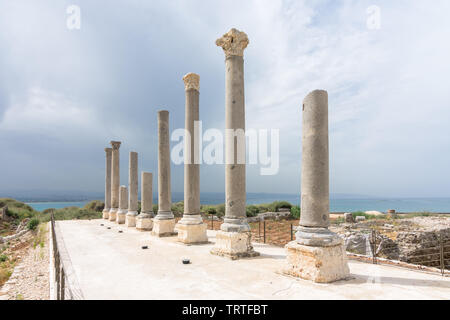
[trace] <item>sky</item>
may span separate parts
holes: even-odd
[[[246,127],[257,129],[279,129],[280,149],[280,169],[277,175],[262,176],[259,165],[247,165],[247,192],[300,193],[301,141],[301,107],[303,98],[314,89],[327,89],[329,97],[330,192],[389,197],[450,197],[450,64],[447,60],[450,56],[450,1],[444,0],[426,1],[422,0],[374,1],[348,0],[286,1],[276,0],[222,1],[179,0],[167,1],[146,1],[130,0],[102,1],[0,0],[0,195],[13,190],[51,190],[100,192],[104,190],[105,148],[112,139],[121,141],[121,183],[128,182],[128,152],[139,152],[139,170],[157,173],[157,110],[170,110],[170,130],[184,127],[184,92],[183,75],[192,72],[200,74],[200,116],[204,128],[225,128],[225,71],[223,50],[215,45],[215,40],[234,27],[247,33],[250,42],[244,53],[245,75]],[[201,191],[224,192],[224,165],[201,165]],[[66,9],[72,4],[80,8],[80,29],[68,29]],[[183,191],[183,165],[172,164],[172,191]],[[379,25],[373,26],[373,6],[379,9]]]

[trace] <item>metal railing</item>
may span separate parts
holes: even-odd
[[[70,260],[64,248],[62,237],[58,241],[55,219],[52,211],[50,220],[53,254],[54,280],[56,294],[55,296],[56,300],[80,300],[84,299],[75,276],[73,269],[71,266]]]

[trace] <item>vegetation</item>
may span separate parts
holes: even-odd
[[[104,208],[104,202],[99,200],[94,200],[89,202],[82,208],[89,211],[99,212],[102,212]]]
[[[252,217],[256,216],[259,212],[259,207],[258,207],[254,205],[248,205],[246,208],[246,213],[247,217]]]
[[[292,206],[290,212],[291,212],[291,216],[296,219],[300,219],[300,213],[301,211],[300,206]]]
[[[37,226],[38,226],[40,222],[38,218],[34,218],[30,219],[27,225],[27,228],[30,230],[35,230]]]

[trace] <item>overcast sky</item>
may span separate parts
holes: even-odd
[[[247,172],[247,192],[300,193],[301,138],[301,103],[306,94],[315,89],[326,89],[329,95],[330,157],[330,192],[380,196],[450,196],[450,18],[450,0],[360,1],[279,1],[275,0],[235,1],[140,1],[134,0],[106,1],[0,0],[0,191],[37,189],[102,191],[104,187],[104,149],[110,140],[121,140],[121,183],[128,182],[128,151],[139,152],[139,169],[157,173],[157,110],[169,109],[171,129],[184,127],[184,73],[195,72],[200,75],[200,115],[204,128],[224,128],[225,67],[223,50],[215,45],[215,40],[233,27],[246,32],[251,42],[245,52],[246,127],[280,129],[280,172],[273,176],[260,176],[258,166],[249,166]],[[224,191],[224,167],[203,165],[201,169],[201,191]],[[68,30],[66,8],[73,3],[81,8],[81,30]],[[381,25],[379,29],[368,28],[366,20],[372,16],[365,11],[371,4],[381,8]],[[183,191],[183,165],[172,166],[172,191]]]

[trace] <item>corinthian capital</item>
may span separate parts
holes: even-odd
[[[113,150],[116,150],[120,148],[121,142],[117,141],[111,141],[110,143],[111,145]]]
[[[243,56],[244,49],[248,46],[249,42],[248,38],[245,32],[242,32],[234,28],[233,27],[230,31],[225,34],[220,38],[216,40],[216,45],[222,47],[225,53],[226,57],[235,56]]]
[[[198,91],[199,91],[199,85],[200,77],[198,74],[192,73],[187,73],[183,78],[183,79],[185,86],[185,90],[194,89]]]

